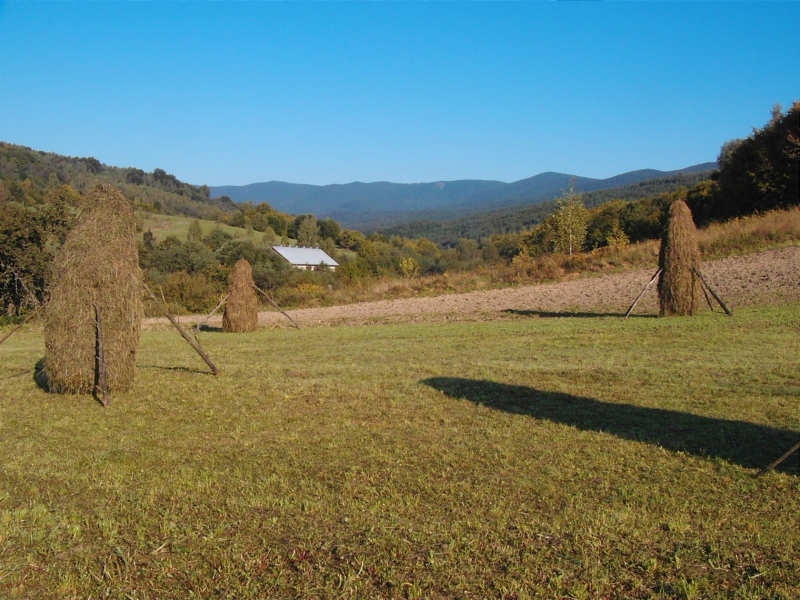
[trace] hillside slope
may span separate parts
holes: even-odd
[[[69,185],[77,191],[86,191],[97,183],[107,183],[119,188],[135,207],[171,215],[181,215],[199,218],[212,218],[221,212],[231,213],[237,209],[232,202],[211,197],[209,186],[196,186],[181,181],[162,169],[156,169],[151,173],[132,167],[128,168],[105,165],[93,157],[71,157],[49,152],[39,151],[23,146],[0,142],[0,201],[4,199],[23,203],[40,201],[48,190],[63,184]]]

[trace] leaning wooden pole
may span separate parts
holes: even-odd
[[[714,298],[719,304],[723,309],[727,315],[732,316],[732,312],[728,308],[716,292],[708,283],[703,276],[701,272],[697,269],[693,268],[694,273],[698,276],[702,283],[708,290]]]
[[[650,286],[656,279],[663,269],[659,268],[630,307],[625,315],[626,320],[630,315],[635,307]]]
[[[200,328],[216,313],[216,311],[226,303],[230,295],[231,294],[227,294],[209,314],[204,318],[196,323],[193,328],[194,334],[196,339],[198,333],[200,332]]]
[[[21,328],[38,314],[44,307],[44,305],[41,305],[36,308],[34,312],[27,316],[22,322],[17,325],[7,333],[4,337],[0,339],[0,345],[4,342],[13,334]]]
[[[706,287],[701,284],[701,288],[710,310],[714,312],[713,304],[712,303],[707,290]]]
[[[251,284],[254,289],[264,296],[272,305],[291,321],[294,326],[298,329],[300,329],[299,324],[287,313],[268,295],[254,284]]]
[[[782,456],[777,459],[772,463],[757,473],[757,476],[760,476],[772,470],[794,453],[796,451],[800,449],[800,440],[795,445],[785,452]]]
[[[172,316],[166,308],[157,298],[146,284],[141,283],[150,296],[154,303],[168,319],[178,331],[181,335],[194,349],[201,357],[211,369],[213,375],[218,375],[218,369],[196,340],[192,339],[180,325],[173,315]]]
[[[94,390],[96,399],[106,408],[110,403],[110,397],[107,391],[107,384],[106,365],[103,340],[101,312],[100,308],[97,304],[93,303],[96,320],[96,381]]]

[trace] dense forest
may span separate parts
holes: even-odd
[[[381,278],[414,278],[421,275],[473,270],[483,266],[517,264],[552,253],[573,254],[607,246],[620,247],[637,241],[659,238],[670,202],[685,197],[698,225],[800,204],[800,102],[785,112],[776,106],[769,122],[746,139],[729,141],[721,147],[718,172],[675,176],[604,191],[580,194],[571,186],[558,200],[522,211],[489,213],[482,222],[464,221],[460,228],[419,236],[419,230],[405,229],[371,234],[345,229],[331,219],[319,220],[313,215],[288,215],[265,203],[236,205],[228,198],[209,199],[209,188],[183,183],[159,168],[149,174],[137,169],[108,167],[91,158],[70,158],[0,143],[0,310],[10,318],[46,301],[50,264],[81,208],[82,194],[97,182],[111,183],[121,189],[139,215],[156,212],[207,219],[241,228],[238,237],[217,226],[204,234],[199,222],[192,223],[186,240],[171,236],[157,242],[151,231],[141,231],[140,264],[149,282],[159,287],[174,311],[202,312],[214,307],[225,291],[231,266],[242,256],[252,263],[256,282],[288,307],[323,301],[331,291]],[[290,241],[322,247],[341,264],[337,271],[294,271],[270,248],[271,244]]]

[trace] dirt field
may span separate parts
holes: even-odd
[[[585,278],[559,283],[534,285],[425,298],[397,299],[321,308],[304,309],[288,311],[301,327],[422,322],[507,319],[533,316],[546,317],[574,314],[623,314],[651,278],[656,269],[630,271],[612,275]],[[753,255],[735,257],[703,263],[702,272],[706,279],[734,312],[738,306],[800,300],[800,247],[790,247]],[[656,314],[657,298],[654,282],[636,307],[634,314]],[[266,311],[259,314],[259,325],[267,327],[292,327],[291,323],[277,311]],[[158,328],[169,325],[164,318],[145,319],[145,328]],[[221,327],[221,317],[215,316],[206,323],[213,327]],[[193,325],[199,317],[182,317],[180,321]]]

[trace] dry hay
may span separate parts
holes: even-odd
[[[141,273],[138,262],[135,216],[129,204],[120,191],[108,185],[99,184],[86,196],[83,210],[54,262],[53,279],[45,321],[46,369],[47,385],[51,391],[61,393],[90,393],[95,386],[96,363],[96,322],[93,303],[100,306],[108,391],[126,391],[134,380],[136,353],[139,342],[143,308],[141,298]]]
[[[231,273],[229,281],[229,294],[223,316],[223,331],[236,333],[251,332],[257,328],[259,302],[257,294],[254,288],[254,283],[251,266],[248,261],[242,258],[235,265]]]
[[[677,200],[670,205],[668,221],[663,235],[659,258],[659,265],[662,270],[658,285],[661,316],[688,316],[697,313],[700,285],[696,272],[700,266],[700,253],[697,232],[690,210],[683,200]]]

